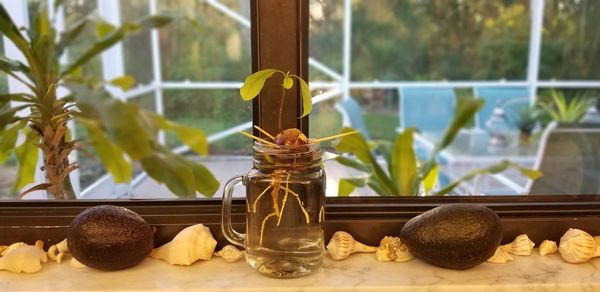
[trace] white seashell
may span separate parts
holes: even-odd
[[[17,273],[33,273],[42,269],[42,263],[47,262],[47,256],[44,250],[37,246],[27,245],[22,245],[6,253],[0,260],[0,270],[6,270]]]
[[[23,246],[27,246],[27,244],[23,242],[17,242],[8,246],[4,249],[0,255],[3,256],[4,256],[16,249]]]
[[[341,231],[335,232],[327,246],[327,249],[331,258],[335,260],[342,260],[348,257],[350,254],[358,252],[376,252],[378,248],[370,246],[365,245],[355,240],[349,233]]]
[[[69,252],[67,240],[66,237],[64,240],[54,245],[50,246],[50,247],[47,252],[47,254],[50,259],[55,261],[60,264],[64,255],[69,253]]]
[[[75,257],[72,257],[70,262],[70,266],[76,268],[83,268],[88,267],[86,266],[75,259]]]
[[[516,255],[527,256],[531,254],[535,243],[530,240],[526,234],[518,235],[513,242],[500,246],[502,250],[508,253]]]
[[[380,242],[380,244],[376,252],[376,257],[378,261],[394,261],[403,262],[408,261],[414,258],[412,254],[408,250],[406,246],[402,242],[400,238],[396,237],[385,236]]]
[[[571,263],[582,263],[587,261],[593,257],[598,256],[597,244],[595,238],[586,232],[578,229],[574,229],[570,228],[560,239],[559,252],[564,261]]]
[[[498,247],[495,252],[493,256],[487,260],[487,262],[492,263],[494,263],[503,264],[508,262],[514,260],[514,259],[510,254],[500,247]]]
[[[226,262],[230,262],[230,263],[238,261],[244,257],[244,252],[239,250],[235,246],[231,245],[225,245],[219,252],[215,252],[213,256],[219,256],[223,258]]]
[[[544,255],[552,254],[558,252],[558,248],[555,241],[545,240],[540,244],[539,248],[539,252],[541,256],[546,256]]]
[[[172,265],[190,265],[198,260],[209,260],[212,256],[216,246],[217,242],[212,235],[208,227],[201,224],[197,224],[184,229],[176,235],[172,241],[158,248],[153,249],[153,251],[149,255],[154,258],[163,260]]]

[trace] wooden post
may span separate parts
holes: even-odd
[[[252,72],[271,68],[295,74],[308,81],[308,0],[251,0],[251,30],[252,52]],[[277,75],[268,80],[262,92],[253,102],[253,124],[262,128],[274,135],[280,132],[279,125],[279,111],[282,93],[282,78]],[[282,114],[282,129],[297,128],[308,136],[308,117],[298,119],[301,114],[301,95],[299,87],[296,83],[293,90],[287,90],[284,102],[284,110]],[[254,136],[264,136],[259,132],[254,129]]]

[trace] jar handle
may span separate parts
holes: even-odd
[[[222,200],[222,223],[221,227],[222,233],[227,240],[232,243],[241,247],[244,247],[245,235],[246,234],[240,233],[233,229],[231,222],[231,207],[233,192],[235,187],[243,184],[243,176],[240,175],[235,177],[230,180],[225,184],[224,189]]]

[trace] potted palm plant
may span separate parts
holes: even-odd
[[[26,86],[28,92],[0,93],[0,159],[5,160],[13,149],[19,165],[18,176],[14,188],[18,190],[33,182],[38,154],[41,150],[46,180],[22,192],[21,196],[31,191],[46,190],[53,199],[76,199],[68,174],[77,168],[77,164],[69,160],[69,154],[80,146],[81,141],[71,139],[68,122],[74,120],[82,125],[88,132],[90,142],[116,183],[130,181],[132,174],[132,161],[139,161],[144,170],[154,179],[165,184],[174,193],[180,196],[196,196],[197,191],[209,197],[215,192],[219,184],[209,170],[202,165],[177,155],[157,141],[158,130],[171,131],[195,152],[206,156],[208,150],[206,138],[202,131],[176,124],[154,113],[142,110],[134,104],[121,101],[106,94],[96,94],[107,83],[120,87],[125,90],[135,82],[130,76],[116,78],[107,82],[97,82],[81,75],[81,66],[120,41],[128,35],[142,30],[158,28],[169,23],[172,18],[158,15],[150,16],[135,22],[125,22],[118,28],[96,18],[86,17],[59,34],[53,27],[45,6],[41,5],[35,15],[31,29],[22,29],[16,26],[3,5],[0,5],[0,33],[14,44],[23,56],[25,61],[14,60],[0,55],[0,70]],[[96,25],[98,40],[79,56],[74,56],[69,64],[61,64],[60,58],[69,46],[76,41],[85,27]],[[60,86],[70,92],[62,97],[57,93]]]

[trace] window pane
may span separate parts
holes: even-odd
[[[344,0],[310,0],[309,17],[310,17],[309,32],[310,36],[309,49],[309,55],[316,61],[341,75],[343,71],[343,22],[344,20],[343,7]],[[320,67],[311,66],[309,73],[309,81],[324,81],[329,80],[332,78],[325,74]]]
[[[208,4],[198,1],[169,1],[159,1],[160,11],[174,13],[196,20],[200,27],[199,29],[185,21],[179,21],[172,24],[160,31],[160,39],[163,79],[168,80],[226,81],[241,81],[251,71],[250,44],[250,33],[249,28],[242,25],[235,20]],[[235,11],[239,11],[238,1],[230,1],[235,6],[229,6]]]
[[[125,73],[134,77],[137,84],[145,84],[150,83],[153,79],[153,61],[151,47],[151,31],[145,31],[134,34],[126,38],[123,42],[123,52]],[[149,5],[147,0],[128,0],[126,1],[120,1],[121,9],[121,18],[123,22],[138,20],[149,14]]]
[[[93,13],[97,13],[97,8],[96,1],[67,0],[69,1],[65,1],[65,22],[67,28],[71,27],[79,20],[83,17]],[[96,42],[97,38],[95,33],[95,29],[93,25],[87,25],[77,40],[68,47],[68,59],[72,61],[79,57],[85,52]],[[96,78],[102,78],[102,72],[101,57],[96,55],[92,60],[82,67],[82,72],[84,76],[90,76]]]
[[[600,80],[600,32],[598,28],[598,20],[600,16],[600,2],[589,0],[546,0],[544,14],[544,24],[540,73],[540,78],[544,79],[581,80]]]
[[[529,1],[458,1],[402,1],[386,0],[366,1],[352,1],[352,80],[368,81],[373,80],[473,80],[524,79],[526,74],[527,58],[530,24]]]

